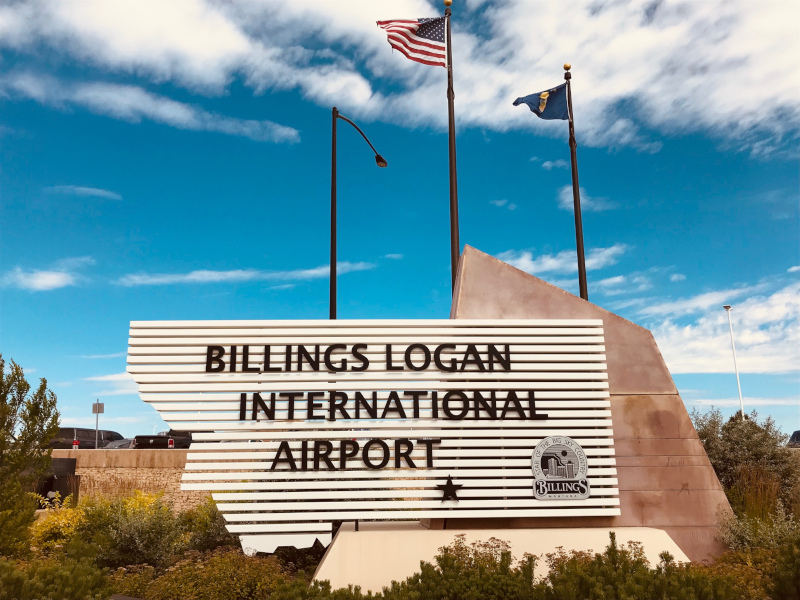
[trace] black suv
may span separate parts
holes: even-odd
[[[73,449],[75,440],[78,442],[77,449],[95,449],[95,430],[91,429],[66,427],[60,427],[56,436],[50,443],[50,447],[56,449]],[[102,448],[113,441],[123,440],[123,436],[118,432],[106,430],[99,430],[97,433],[97,447]]]

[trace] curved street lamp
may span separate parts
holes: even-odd
[[[341,119],[354,127],[360,134],[375,154],[375,160],[378,167],[385,168],[388,164],[385,158],[380,155],[364,133],[354,122],[340,114],[337,108],[333,106],[332,111],[332,156],[331,179],[331,219],[330,282],[330,319],[337,319],[337,309],[336,297],[337,285],[337,223],[336,219],[337,205],[337,183],[336,179],[337,169],[337,120]]]

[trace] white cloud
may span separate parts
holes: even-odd
[[[14,287],[31,291],[48,291],[65,287],[71,286],[76,284],[76,279],[74,275],[66,272],[39,270],[26,271],[18,267],[7,273],[3,278],[3,286]]]
[[[800,272],[800,265],[796,266],[794,266],[789,268],[787,271],[787,272],[792,273],[796,272]]]
[[[83,355],[79,358],[88,359],[109,359],[125,357],[127,353],[123,352],[118,352],[120,353],[102,354],[87,355]]]
[[[618,208],[617,204],[608,200],[607,198],[595,198],[588,195],[583,187],[579,187],[581,211],[599,212]],[[558,196],[558,205],[562,210],[573,211],[574,209],[573,189],[571,185],[566,185],[559,189]]]
[[[676,282],[683,281],[687,278],[684,274],[676,273],[670,275],[669,280],[672,282]]]
[[[752,398],[743,395],[743,403],[745,407],[745,413],[754,406],[800,406],[800,398]],[[701,399],[690,401],[696,404],[707,406],[722,407],[732,407],[739,408],[740,404],[739,397],[734,398],[716,399]]]
[[[131,375],[126,372],[114,374],[99,376],[95,376],[84,378],[85,381],[116,381],[132,381]]]
[[[561,79],[560,66],[566,58],[572,62],[577,135],[580,145],[631,146],[654,152],[660,146],[648,138],[648,129],[670,134],[701,131],[733,146],[761,155],[796,141],[800,111],[796,98],[800,77],[797,61],[774,59],[800,55],[794,4],[780,0],[749,2],[744,0],[596,2],[542,3],[533,0],[469,3],[465,12],[457,6],[452,20],[458,119],[464,125],[499,130],[533,130],[542,135],[563,136],[563,129],[510,104],[515,97],[551,87]],[[442,9],[424,0],[395,0],[387,14],[387,4],[368,0],[295,0],[291,2],[115,0],[29,0],[0,7],[0,45],[16,51],[16,57],[41,56],[47,51],[68,56],[79,65],[175,85],[210,94],[220,94],[237,78],[257,92],[293,89],[321,106],[337,105],[360,119],[384,119],[403,124],[445,126],[443,69],[426,68],[390,51],[383,32],[375,26],[376,19],[431,14]],[[479,3],[481,27],[478,34],[471,12]],[[520,87],[520,73],[533,74],[528,84]]]
[[[625,276],[620,275],[600,280],[594,284],[600,287],[605,288],[612,287],[620,285],[626,282]]]
[[[295,129],[264,120],[245,120],[208,112],[198,107],[153,94],[138,86],[100,83],[85,83],[73,85],[65,85],[50,78],[34,76],[28,72],[6,77],[0,81],[0,92],[5,88],[15,94],[57,107],[80,106],[98,114],[137,123],[144,119],[168,125],[180,129],[215,132],[244,137],[261,142],[299,142],[299,132]],[[93,188],[77,188],[73,186],[59,186],[57,187],[71,189],[73,194],[80,190],[84,191],[83,195],[99,195],[88,193]]]
[[[402,260],[404,257],[404,255],[400,253],[392,253],[384,255],[384,258],[392,260]]]
[[[569,164],[566,160],[558,159],[554,161],[546,161],[542,163],[541,167],[549,171],[553,169],[564,169],[569,168]]]
[[[86,266],[94,265],[96,262],[94,258],[90,256],[83,256],[79,257],[69,257],[56,261],[55,265],[58,269],[67,270],[76,270]]]
[[[106,383],[112,386],[107,389],[102,389],[96,392],[92,392],[93,395],[98,397],[109,396],[130,396],[139,394],[139,387],[129,373],[115,373],[111,375],[97,375],[93,377],[84,377],[84,381],[88,381]]]
[[[110,3],[100,0],[33,0],[6,7],[0,14],[0,32],[9,46],[22,49],[36,42],[44,42],[89,64],[116,70],[146,73],[158,80],[176,79],[188,85],[223,85],[228,82],[231,68],[245,59],[253,44],[244,32],[218,9],[207,5],[204,1],[160,2],[153,0],[117,1]]]
[[[638,314],[663,315],[667,318],[650,326],[667,363],[672,373],[713,373],[734,372],[727,316],[721,305],[731,297],[741,298],[734,306],[732,317],[739,370],[746,373],[783,373],[800,371],[800,283],[793,283],[766,296],[756,295],[764,286],[754,286],[719,292],[709,292],[677,303],[641,309]],[[680,315],[700,314],[686,325],[675,321]]]
[[[631,277],[631,281],[633,285],[631,291],[644,291],[648,290],[652,288],[652,283],[648,277],[640,274],[641,275],[635,275]]]
[[[629,293],[645,291],[652,288],[652,283],[649,277],[641,273],[633,273],[627,276],[620,275],[600,280],[592,283],[592,287],[600,287],[600,293],[607,296],[611,296]]]
[[[616,264],[618,260],[629,248],[626,244],[618,243],[606,248],[595,248],[590,250],[585,258],[586,270],[598,270]]]
[[[59,185],[45,188],[45,192],[58,194],[78,196],[79,197],[93,197],[114,200],[122,200],[122,196],[117,193],[103,189],[88,187],[69,185]]]
[[[125,395],[138,395],[138,386],[133,379],[131,375],[126,372],[122,372],[108,375],[95,376],[84,378],[84,381],[108,383],[112,386],[107,389],[102,389],[92,394],[99,397]]]
[[[514,203],[509,203],[507,199],[500,199],[498,200],[490,200],[489,204],[499,207],[504,207],[511,211],[515,210],[518,206]]]
[[[233,283],[259,281],[301,281],[326,278],[330,275],[330,265],[323,265],[315,268],[284,271],[261,271],[253,269],[224,271],[198,270],[187,273],[171,273],[151,274],[145,273],[124,275],[115,282],[120,285],[127,286],[186,284]],[[337,262],[337,275],[376,268],[373,263],[362,262]]]
[[[514,250],[508,250],[497,255],[497,258],[509,264],[530,274],[551,273],[569,273],[577,271],[577,259],[575,250],[565,250],[555,254],[547,254],[534,257],[532,252],[527,250],[520,251]],[[620,256],[629,248],[624,244],[619,243],[607,248],[595,248],[590,250],[586,256],[585,262],[587,271],[592,270],[598,270],[617,263]]]
[[[746,286],[717,291],[707,292],[691,297],[674,301],[664,302],[649,306],[639,311],[639,315],[648,316],[660,315],[677,317],[703,311],[713,307],[721,309],[725,303],[748,294],[762,290],[766,287],[762,284],[754,286]]]
[[[641,306],[653,301],[653,299],[649,297],[638,297],[634,298],[630,298],[623,300],[616,301],[606,306],[610,309],[618,312],[633,307]]]
[[[0,287],[12,287],[32,291],[48,291],[76,285],[82,277],[76,271],[85,266],[94,264],[94,258],[86,256],[62,259],[58,261],[50,269],[34,269],[28,270],[17,267],[6,273],[0,279]]]

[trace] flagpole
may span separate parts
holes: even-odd
[[[337,317],[337,211],[337,129],[338,111],[337,107],[332,107],[332,140],[331,163],[331,183],[330,224],[331,229],[330,240],[329,310],[329,318],[334,321]]]
[[[569,144],[571,156],[571,164],[574,208],[578,265],[580,294],[581,298],[588,301],[588,296],[584,250],[580,198],[580,191],[578,178],[577,155],[576,151],[577,145],[574,132],[573,111],[571,93],[571,65],[567,62],[564,66],[565,73],[564,76],[566,82],[569,116]]]
[[[446,23],[447,67],[448,84],[447,89],[449,136],[449,167],[450,201],[451,265],[451,282],[453,292],[455,287],[458,262],[460,253],[459,230],[457,186],[455,124],[454,109],[454,96],[452,62],[450,17],[452,0],[444,0]]]

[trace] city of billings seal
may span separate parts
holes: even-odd
[[[579,500],[588,498],[590,494],[590,487],[586,478],[587,472],[587,461],[585,453],[579,444],[569,437],[561,436],[552,436],[544,439],[535,447],[532,457],[532,465],[534,476],[534,495],[537,500]]]

